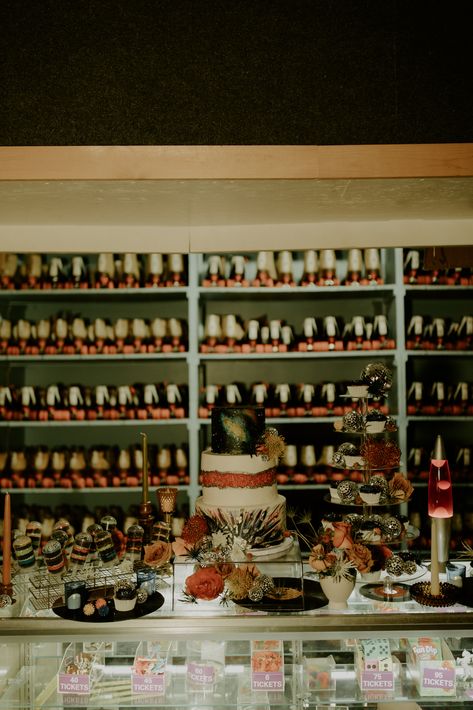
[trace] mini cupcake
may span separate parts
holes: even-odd
[[[380,412],[380,411],[376,409],[372,409],[366,414],[365,421],[366,432],[371,434],[382,433],[385,429],[387,417]]]
[[[374,484],[362,484],[359,488],[360,498],[368,505],[378,505],[380,501],[381,495],[381,488]]]
[[[137,596],[136,586],[131,582],[127,580],[123,580],[118,583],[115,588],[115,593],[114,597],[115,609],[120,612],[128,612],[133,610],[136,604]]]
[[[340,482],[341,481],[331,481],[330,484],[330,497],[332,501],[336,502],[340,502],[341,500],[340,496],[338,492],[338,486]]]
[[[360,380],[354,381],[349,385],[347,387],[347,392],[349,396],[356,398],[366,397],[368,394],[368,385],[365,384]]]
[[[370,484],[375,485],[380,488],[381,492],[380,503],[381,504],[388,502],[389,497],[388,484],[385,478],[382,474],[376,474],[370,477]]]
[[[359,455],[352,456],[348,455],[349,456],[345,456],[345,464],[348,469],[362,469],[365,464],[363,457]]]

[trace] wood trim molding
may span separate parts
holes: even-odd
[[[473,177],[473,143],[450,144],[306,146],[59,146],[0,147],[0,180],[117,180],[278,179],[338,179],[445,177]]]

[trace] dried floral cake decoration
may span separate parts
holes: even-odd
[[[279,460],[283,457],[285,451],[286,445],[284,437],[280,435],[276,429],[272,427],[267,427],[256,447],[257,454],[261,455],[264,460],[270,460],[274,459]]]

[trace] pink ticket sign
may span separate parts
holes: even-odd
[[[76,674],[58,673],[58,693],[65,694],[79,694],[77,695],[89,694],[91,689],[90,684],[90,675],[86,674]]]
[[[361,691],[369,691],[378,690],[389,691],[394,690],[394,677],[392,671],[386,671],[382,672],[374,671],[362,671],[361,678]]]
[[[212,665],[193,662],[189,662],[187,668],[187,679],[193,683],[204,686],[215,684],[215,667]]]
[[[455,687],[455,668],[431,668],[427,667],[423,669],[422,684],[422,688],[438,689],[440,695],[442,690],[452,691]]]
[[[282,641],[278,640],[253,640],[251,643],[251,687],[253,691],[284,691],[284,654]]]
[[[164,673],[158,673],[144,674],[132,673],[132,694],[140,694],[163,695],[165,691]]]
[[[252,672],[252,682],[251,684],[252,690],[269,691],[284,691],[284,675],[282,672],[268,673],[264,673]]]

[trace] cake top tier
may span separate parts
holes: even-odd
[[[211,449],[213,453],[224,454],[242,454],[257,455],[257,445],[260,443],[265,430],[265,412],[263,407],[236,406],[238,407],[216,407],[211,410],[212,424],[212,430]]]

